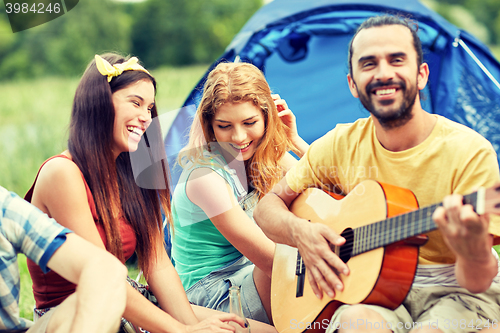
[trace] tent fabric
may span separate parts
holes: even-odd
[[[347,123],[369,115],[358,100],[350,94],[346,77],[348,72],[347,55],[348,44],[358,26],[368,17],[386,13],[397,14],[417,20],[424,53],[424,60],[430,66],[430,78],[424,93],[423,108],[429,112],[439,114],[473,128],[491,142],[498,154],[500,149],[500,65],[485,45],[465,31],[459,29],[416,0],[367,0],[363,1],[343,0],[275,0],[260,9],[245,25],[229,45],[223,55],[215,61],[188,97],[183,108],[176,117],[165,139],[165,146],[171,168],[174,164],[177,153],[187,142],[187,135],[197,106],[200,100],[206,75],[221,61],[241,61],[253,63],[263,71],[273,92],[282,96],[296,116],[300,135],[310,143],[334,128],[337,123]],[[178,180],[178,170],[172,170],[173,184]]]

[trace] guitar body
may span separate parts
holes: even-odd
[[[336,291],[334,300],[325,295],[321,300],[315,296],[306,275],[301,296],[297,296],[297,249],[283,244],[277,244],[274,258],[271,289],[271,305],[274,324],[279,332],[324,332],[334,311],[342,304],[377,304],[394,310],[403,302],[412,284],[417,265],[419,244],[425,243],[416,238],[415,242],[401,241],[348,258],[347,263],[351,271],[348,276],[340,275],[345,289],[341,292]],[[363,226],[417,209],[418,203],[412,192],[405,189],[368,180],[361,183],[352,190],[347,196],[340,200],[333,199],[330,195],[318,189],[308,189],[296,198],[290,208],[293,213],[312,222],[325,224],[339,234],[349,228],[355,228]]]

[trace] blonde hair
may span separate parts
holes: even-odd
[[[265,129],[264,134],[254,154],[246,163],[247,180],[259,193],[260,198],[270,190],[283,176],[283,171],[279,164],[280,160],[288,150],[297,151],[288,138],[286,132],[286,127],[279,118],[277,109],[271,95],[271,90],[262,72],[252,64],[244,63],[221,63],[209,73],[205,83],[203,95],[191,127],[187,146],[182,149],[178,157],[178,163],[184,168],[189,161],[196,163],[209,163],[203,155],[204,151],[211,149],[207,143],[216,140],[212,124],[217,111],[224,103],[238,103],[251,102],[262,111],[265,123]]]

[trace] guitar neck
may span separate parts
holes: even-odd
[[[442,204],[435,204],[404,214],[396,216],[377,222],[353,229],[354,240],[353,241],[352,256],[353,256],[409,238],[418,235],[437,229],[437,226],[432,218],[433,212]],[[483,211],[483,192],[475,192],[464,197],[464,203],[472,205],[475,211],[482,215]],[[478,202],[480,202],[479,212],[478,210]]]

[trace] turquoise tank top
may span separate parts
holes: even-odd
[[[206,152],[205,157],[209,164],[188,164],[181,174],[172,198],[172,211],[174,226],[172,238],[172,256],[175,263],[175,267],[186,290],[214,270],[225,266],[240,258],[242,254],[220,233],[200,207],[191,202],[187,196],[186,191],[187,180],[192,172],[198,168],[210,168],[223,178],[233,190],[234,195],[242,208],[253,221],[253,210],[258,201],[257,190],[247,194],[246,186],[242,185],[234,169],[230,168],[221,154]]]

